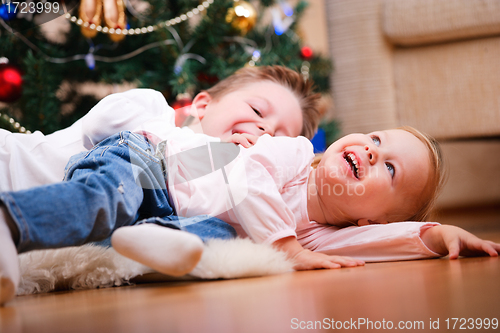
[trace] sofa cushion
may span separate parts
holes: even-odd
[[[440,139],[470,138],[500,135],[500,38],[491,37],[473,40],[469,40],[459,43],[447,43],[411,48],[395,48],[393,60],[395,95],[397,113],[400,124],[411,125]]]
[[[417,45],[477,37],[482,37],[494,35],[500,35],[500,1],[496,0],[384,0],[382,14],[382,27],[385,35],[391,43],[399,45]]]
[[[441,142],[441,146],[445,161],[445,166],[448,173],[447,182],[444,187],[441,195],[436,202],[439,209],[450,208],[459,206],[463,208],[468,207],[487,205],[494,205],[500,203],[500,177],[498,177],[498,172],[500,168],[500,139],[485,139],[483,140]]]

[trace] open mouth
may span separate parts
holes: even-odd
[[[355,155],[352,153],[344,152],[343,158],[344,156],[344,158],[350,166],[355,178],[360,179],[359,176],[359,167],[358,162]]]

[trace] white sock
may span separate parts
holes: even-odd
[[[201,258],[203,250],[203,243],[198,236],[182,231],[160,226],[154,224],[146,223],[145,224],[123,227],[116,230],[112,235],[111,242],[114,249],[119,253],[127,257],[145,265],[161,273],[173,276],[182,276],[192,271]]]
[[[14,298],[20,279],[20,271],[17,251],[8,226],[6,220],[9,216],[4,212],[5,207],[0,206],[0,306],[3,306],[7,302]]]

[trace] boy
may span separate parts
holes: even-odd
[[[0,129],[0,191],[15,191],[61,181],[64,176],[64,169],[71,156],[92,148],[98,142],[116,133],[126,130],[145,130],[163,139],[166,132],[175,126],[174,121],[175,112],[166,102],[161,93],[148,89],[135,89],[122,93],[113,94],[104,98],[82,118],[69,127],[46,136],[37,131],[29,135],[13,133]],[[223,139],[228,137],[228,128],[234,127],[243,130],[252,124],[256,127],[260,124],[261,131],[294,137],[300,135],[312,138],[319,122],[321,115],[317,107],[318,95],[312,92],[310,82],[305,83],[301,75],[293,71],[280,66],[265,66],[243,69],[195,97],[191,108],[194,118],[198,120],[194,113],[196,109],[200,110],[200,122],[195,122],[189,127],[197,132],[206,131],[206,134]],[[299,107],[282,108],[278,110],[271,109],[260,118],[254,111],[255,117],[243,115],[238,120],[235,107],[229,106],[219,112],[213,108],[213,104],[226,94],[250,83],[266,80],[267,85],[285,88],[283,100],[292,101],[292,94],[296,99]],[[254,101],[256,111],[259,105],[266,101]],[[227,128],[216,127],[230,120],[232,124],[225,123]]]

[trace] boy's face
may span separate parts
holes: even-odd
[[[357,221],[358,226],[374,223],[386,223],[387,221],[402,220],[415,212],[419,200],[426,186],[430,171],[430,162],[427,149],[423,143],[411,133],[403,130],[388,130],[366,134],[352,134],[339,139],[328,148],[316,170],[316,183],[321,201],[326,207],[326,214],[329,221],[338,221],[344,227],[343,221]]]
[[[211,136],[218,137],[223,140],[228,139],[233,133],[246,133],[258,136],[269,134],[273,136],[288,136],[295,137],[301,134],[303,121],[301,108],[297,99],[291,91],[276,83],[269,81],[262,81],[248,84],[221,97],[216,100],[212,99],[210,95],[205,92],[198,94],[193,101],[192,114],[197,113],[200,120],[201,130],[194,130]]]

